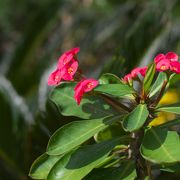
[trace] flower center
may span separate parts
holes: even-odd
[[[165,65],[161,66],[160,70],[161,69],[162,70],[166,70],[167,68]]]
[[[177,71],[177,68],[175,67],[172,68],[174,69],[172,70]]]
[[[74,70],[73,69],[71,66],[69,69],[68,67],[68,73],[71,74],[72,74]]]
[[[93,83],[91,81],[90,84],[89,82],[87,86],[89,90],[91,88],[93,87]]]

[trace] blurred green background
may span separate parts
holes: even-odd
[[[77,46],[81,48],[79,55],[80,64],[83,71],[87,76],[97,78],[101,72],[109,72],[114,73],[121,77],[135,66],[139,65],[143,66],[150,62],[157,53],[171,51],[180,52],[180,0],[70,0],[1,0],[0,3],[0,180],[24,180],[28,179],[28,172],[31,164],[36,157],[44,152],[49,138],[56,129],[70,121],[77,120],[73,117],[63,117],[52,103],[48,101],[48,92],[52,89],[47,84],[47,78],[49,74],[54,68],[58,58],[63,52]],[[165,174],[161,174],[160,178],[164,179],[170,177],[175,179],[179,175]],[[176,80],[172,87],[178,88],[179,86]]]

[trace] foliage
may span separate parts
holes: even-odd
[[[0,41],[0,126],[1,133],[0,140],[0,179],[6,180],[13,179],[29,179],[28,174],[29,169],[33,161],[45,151],[48,140],[53,133],[67,124],[76,121],[80,122],[91,118],[96,119],[104,118],[103,113],[107,116],[117,113],[117,109],[113,109],[103,98],[91,96],[83,99],[81,104],[78,109],[78,115],[72,113],[70,117],[66,108],[61,109],[62,102],[51,101],[54,96],[61,92],[57,89],[61,88],[65,89],[69,87],[63,86],[55,88],[48,99],[48,94],[51,89],[46,86],[47,74],[53,68],[53,64],[61,52],[70,48],[78,44],[81,48],[81,65],[86,75],[95,77],[99,77],[101,72],[106,75],[98,80],[103,84],[113,84],[122,83],[114,76],[108,79],[109,75],[104,73],[113,73],[120,77],[131,70],[135,66],[139,64],[143,65],[151,61],[153,57],[156,53],[171,50],[179,52],[179,15],[180,4],[177,0],[168,1],[156,0],[145,1],[139,0],[133,1],[129,0],[123,1],[116,0],[86,1],[73,0],[67,1],[49,0],[27,1],[19,0],[15,1],[7,0],[0,0],[0,30],[1,34]],[[106,172],[103,168],[95,169],[85,178],[94,179],[104,179],[105,174],[113,179],[118,176],[123,177],[128,175],[134,177],[135,172],[134,167],[134,162],[123,162],[120,167],[106,167]],[[91,138],[85,141],[84,145],[93,144],[95,140],[99,142],[118,137],[122,134],[126,135],[118,121],[93,136],[96,139]],[[158,178],[178,176],[178,175],[166,172],[174,169],[178,172],[180,170],[172,165],[163,166],[160,171]],[[171,81],[170,88],[179,88],[179,80],[180,76],[176,75]],[[152,98],[161,88],[160,79],[155,86],[150,91]],[[60,156],[52,158],[46,154],[39,159],[41,163],[46,161],[51,162]],[[176,129],[179,122],[177,115],[176,120],[162,125],[162,127],[169,127],[175,124]],[[97,114],[89,112],[89,107],[103,110]],[[109,163],[113,163],[113,157],[108,157],[104,162],[105,166]],[[49,167],[45,163],[40,168],[45,168],[46,174]],[[72,111],[76,105],[73,99],[72,104]],[[132,96],[127,95],[128,100],[131,101]],[[127,146],[120,146],[120,151]],[[87,106],[83,107],[83,101]],[[128,172],[126,167],[129,167]]]

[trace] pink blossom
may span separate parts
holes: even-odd
[[[145,77],[148,67],[146,66],[142,68],[140,68],[140,71],[139,71],[142,76]]]
[[[159,62],[167,58],[166,57],[165,55],[161,53],[162,54],[158,54],[154,59],[154,62],[157,64]]]
[[[127,83],[132,80],[132,78],[131,74],[129,74],[125,75],[122,79],[123,81]]]
[[[59,68],[57,69],[62,69],[65,65],[72,61],[75,61],[76,59],[76,57],[75,57],[78,52],[79,52],[80,48],[79,47],[75,47],[77,48],[74,48],[66,52],[59,58],[57,67]]]
[[[98,84],[99,82],[97,80],[91,79],[85,79],[81,80],[75,87],[74,90],[75,92],[74,97],[78,105],[79,105],[84,94],[85,93],[90,91],[95,88]]]
[[[171,71],[172,71],[177,74],[180,74],[180,62],[176,61],[174,61],[170,63],[170,67]]]
[[[159,71],[165,71],[169,69],[170,67],[170,61],[167,59],[166,59],[159,61],[156,65],[156,70]]]
[[[144,68],[136,67],[138,68],[134,68],[131,72],[131,74],[132,78],[136,78],[139,74],[143,76],[144,77],[146,73],[147,69],[147,67],[142,67]]]
[[[167,57],[165,58],[172,62],[174,61],[178,61],[178,55],[176,53],[172,52],[168,52],[165,56]]]
[[[156,64],[156,70],[159,71],[165,71],[171,69],[173,69],[173,67],[171,67],[171,62],[177,62],[178,60],[178,55],[176,53],[172,52],[168,52],[166,55],[162,54],[158,54],[154,59],[154,61]],[[174,68],[176,68],[175,66]]]
[[[48,79],[48,85],[50,86],[54,85],[58,85],[60,82],[62,78],[61,71],[57,69],[53,72],[52,72]]]
[[[62,79],[68,81],[72,80],[74,75],[76,72],[78,68],[78,62],[77,61],[73,61],[72,63],[65,64],[67,65],[65,66],[61,69],[61,71],[63,75],[62,74]]]
[[[66,52],[60,57],[57,65],[57,69],[52,73],[50,75],[48,79],[48,85],[57,85],[63,80],[68,81],[73,80],[73,76],[74,76],[78,68],[78,62],[76,56],[76,55],[79,51],[79,50],[78,46],[77,48],[74,48]]]

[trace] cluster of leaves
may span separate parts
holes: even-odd
[[[180,106],[157,106],[158,103],[164,92],[164,82],[169,82],[174,74],[170,76],[163,72],[156,74],[154,62],[148,69],[145,77],[142,81],[139,88],[134,88],[122,82],[119,77],[109,73],[101,76],[99,80],[100,84],[94,89],[93,94],[84,98],[79,107],[76,103],[73,98],[74,83],[64,83],[55,88],[51,93],[50,98],[56,105],[64,116],[75,116],[81,119],[65,125],[59,128],[51,137],[47,147],[47,151],[34,162],[30,171],[30,176],[35,179],[46,179],[50,180],[61,179],[65,179],[69,180],[74,179],[78,180],[85,179],[108,179],[108,177],[114,179],[128,179],[143,178],[147,177],[152,178],[152,169],[160,169],[168,171],[176,171],[180,161],[180,142],[178,132],[167,130],[170,126],[179,124],[180,119],[176,119],[162,125],[155,127],[150,127],[148,124],[162,111],[180,114]],[[139,99],[138,95],[142,92],[143,98]],[[134,84],[134,87],[138,86]]]
[[[63,51],[78,44],[82,48],[83,54],[80,54],[82,58],[81,64],[84,68],[87,74],[93,69],[93,76],[97,77],[100,71],[113,73],[119,75],[129,71],[133,67],[137,64],[142,64],[150,60],[157,51],[166,51],[170,49],[179,52],[179,39],[180,35],[179,26],[179,11],[180,5],[179,1],[173,0],[171,2],[162,0],[152,0],[148,1],[136,0],[137,1],[128,0],[124,1],[120,0],[83,1],[75,0],[64,1],[54,0],[37,0],[39,1],[30,0],[26,1],[22,0],[15,1],[7,0],[0,0],[0,30],[1,34],[0,41],[0,132],[0,179],[10,180],[28,179],[27,175],[31,164],[34,159],[45,150],[48,139],[57,128],[62,126],[77,119],[78,118],[60,115],[58,109],[50,101],[46,101],[48,89],[46,85],[46,75],[49,67],[57,56]],[[180,79],[177,75],[173,80],[174,88],[179,87],[179,83],[175,83]],[[85,114],[91,116],[85,105]],[[109,62],[114,53],[116,48],[116,52],[111,62]],[[102,69],[104,62],[108,62],[103,70]],[[107,130],[107,135],[113,131]],[[104,111],[108,108],[106,104]],[[114,125],[110,128],[114,129]],[[115,131],[115,134],[120,132]]]

